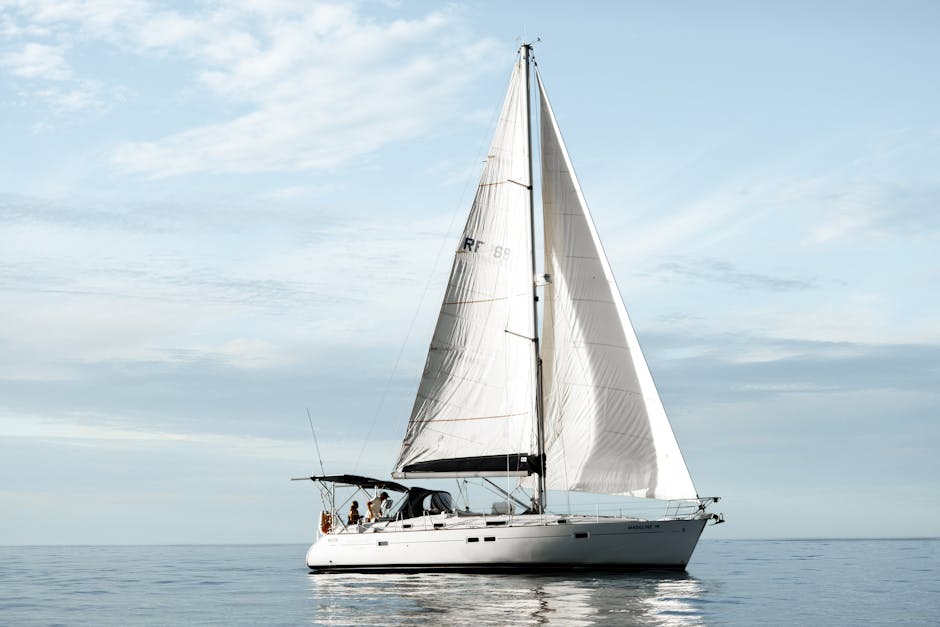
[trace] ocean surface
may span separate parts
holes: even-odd
[[[377,575],[343,574],[310,575],[304,564],[305,545],[0,547],[0,625],[310,625],[718,625],[940,625],[940,540],[795,540],[785,541],[711,540],[703,538],[686,573],[518,575],[440,574]]]

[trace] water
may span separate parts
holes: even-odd
[[[0,547],[0,625],[155,625],[178,624],[263,625],[462,625],[466,624],[557,625],[803,625],[923,625],[940,623],[940,540],[840,540],[774,541],[704,540],[700,543],[687,574],[652,572],[634,574],[488,575],[434,574],[384,575],[331,574],[310,576],[303,563],[305,545],[221,546]]]

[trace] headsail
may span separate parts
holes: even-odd
[[[543,86],[539,76],[542,167],[542,189],[545,235],[545,269],[552,277],[546,289],[542,347],[546,429],[548,489],[584,491],[664,499],[696,498],[696,493],[630,321],[576,177]]]
[[[526,474],[534,461],[535,369],[532,309],[534,293],[531,257],[528,126],[525,74],[521,59],[516,65],[467,223],[461,236],[413,410],[393,476],[399,478],[431,472],[441,476],[484,474]]]

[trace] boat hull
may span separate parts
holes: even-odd
[[[537,515],[532,520],[492,521],[478,525],[461,524],[419,529],[404,529],[399,526],[346,531],[321,536],[307,551],[306,564],[312,571],[425,571],[564,570],[577,569],[594,570],[685,569],[707,521],[698,519],[692,520],[643,521],[623,519],[603,519],[565,520],[564,524],[537,522]]]

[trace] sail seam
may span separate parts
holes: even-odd
[[[571,301],[576,302],[605,303],[616,304],[613,299],[599,299],[583,298],[571,297]]]
[[[504,300],[508,300],[513,297],[497,297],[499,298],[483,299],[479,300],[459,301],[444,301],[442,305],[453,305],[472,304],[476,304],[490,302],[500,301]]]
[[[503,389],[497,385],[485,382],[486,380],[463,375],[452,374],[450,378],[469,383],[477,383],[491,389]],[[449,407],[449,403],[443,399],[425,394],[419,392],[416,398],[421,400],[430,401],[444,405]],[[440,352],[448,351],[458,353],[462,352],[459,348],[453,347],[438,347],[432,349]],[[482,359],[488,358],[488,354],[473,353],[472,356]]]
[[[445,301],[441,304],[446,305],[473,304],[499,301],[504,300],[509,300],[529,295],[526,293],[517,293],[507,296],[488,299],[461,301]],[[465,251],[457,251],[461,253]]]
[[[581,383],[569,381],[562,379],[560,382],[570,387],[579,387],[620,392],[636,396],[642,396],[642,392],[613,386],[609,386],[593,383]]]
[[[508,183],[513,183],[522,187],[529,190],[532,186],[512,179],[505,179],[507,180],[493,182],[489,183],[482,183],[478,185],[478,188],[490,187],[495,186],[502,185]]]
[[[456,422],[466,421],[498,419],[529,415],[531,412],[523,412],[521,413],[489,416],[443,419],[439,418],[425,419],[415,419],[411,422],[420,423]]]
[[[571,346],[575,348],[599,347],[606,347],[620,349],[629,351],[629,346],[625,344],[617,344],[598,342],[571,342]],[[594,301],[597,302],[604,302],[602,301]]]

